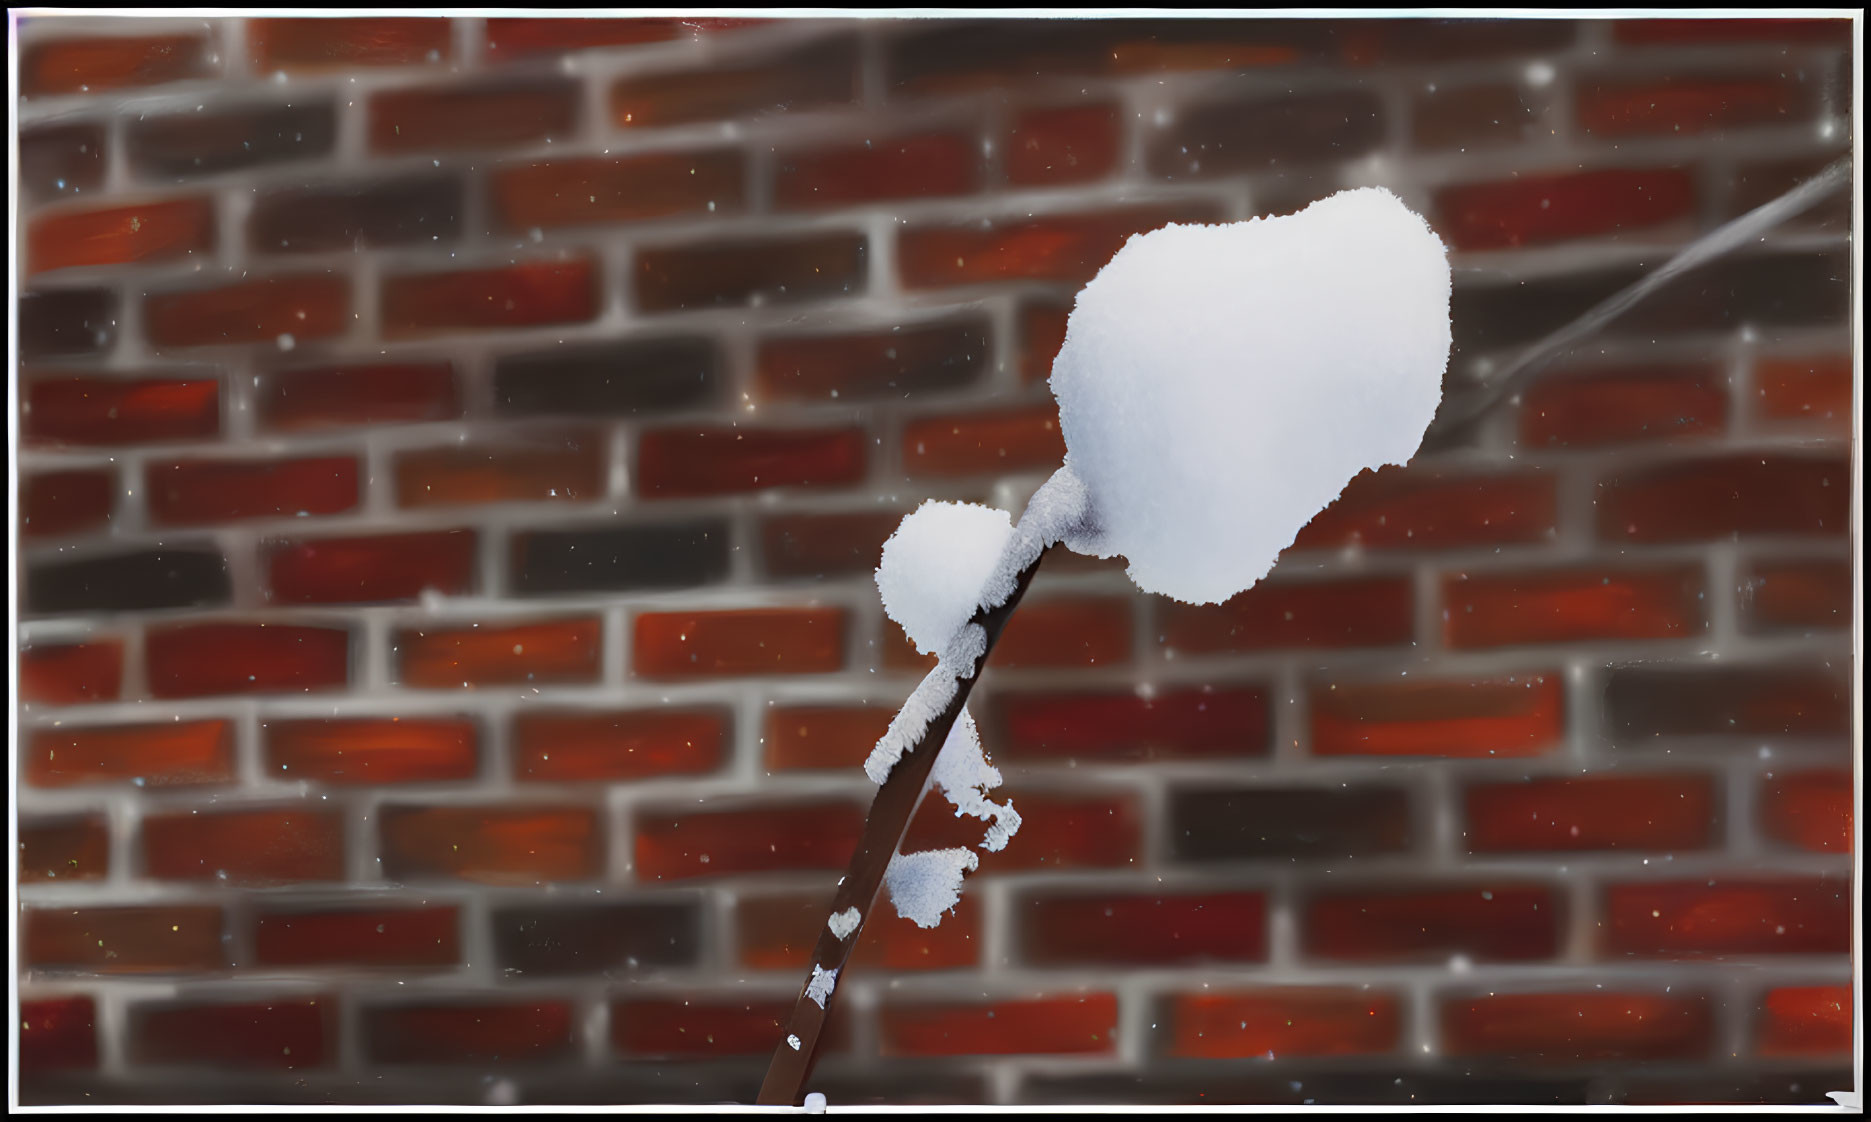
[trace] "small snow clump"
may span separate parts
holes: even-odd
[[[929,500],[905,518],[884,545],[876,580],[886,615],[900,625],[922,655],[940,653],[974,613],[982,587],[993,572],[1014,527],[1007,511],[976,504]]]
[[[959,902],[963,876],[978,867],[978,857],[969,849],[958,847],[895,855],[886,868],[885,879],[894,905],[900,915],[926,929],[938,926],[944,914]]]
[[[997,804],[986,798],[986,792],[999,786],[1003,779],[999,770],[988,763],[983,751],[976,723],[967,709],[963,708],[932,767],[931,779],[955,807],[957,817],[967,814],[992,822],[981,847],[990,851],[1001,851],[1019,828],[1021,818],[1010,804]]]

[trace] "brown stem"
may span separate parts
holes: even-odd
[[[823,1007],[806,995],[814,973],[809,969],[784,1032],[800,1041],[797,1050],[784,1038],[778,1043],[756,1102],[761,1105],[802,1105],[805,1084],[816,1062],[822,1030],[845,979],[842,973],[869,917],[889,863],[901,843],[939,753],[1001,631],[1032,580],[1045,551],[1019,573],[1013,591],[1000,606],[977,612],[971,621],[982,626],[986,634],[985,649],[967,675],[958,677],[954,697],[896,764],[875,796],[857,849],[827,913],[828,917],[856,907],[860,926],[842,940],[823,926],[811,961],[822,970],[842,972]]]

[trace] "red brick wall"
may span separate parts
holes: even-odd
[[[1781,192],[1850,148],[1850,35],[1846,22],[847,22],[505,19],[60,20],[21,27],[20,1042],[28,1102],[749,1102],[872,789],[857,764],[925,665],[881,614],[870,572],[896,518],[930,496],[1019,506],[1063,452],[1045,377],[1074,292],[1132,231],[1287,211],[1341,187],[1382,182],[1435,221],[1456,266],[1451,394],[1708,228]],[[816,1085],[837,1101],[1503,1102],[1814,1101],[1850,1083],[1851,550],[1849,209],[1834,199],[1637,307],[1471,429],[1348,489],[1258,588],[1222,607],[1192,608],[1135,593],[1118,566],[1062,556],[1046,567],[991,663],[975,711],[1026,825],[934,932],[882,913],[866,930]],[[970,832],[931,805],[912,843],[966,844]]]

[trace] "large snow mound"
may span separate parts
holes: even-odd
[[[1450,345],[1450,272],[1445,249],[1425,221],[1384,188],[1366,188],[1338,193],[1293,215],[1217,225],[1174,225],[1133,237],[1079,294],[1051,377],[1071,467],[1086,489],[1097,533],[1068,536],[1067,545],[1129,560],[1130,577],[1142,589],[1196,604],[1222,601],[1256,584],[1303,527],[1363,469],[1408,462],[1437,409]]]
[[[905,517],[884,545],[876,579],[885,613],[902,627],[921,654],[939,654],[974,613],[984,585],[995,572],[1003,550],[1014,530],[1009,512],[976,504],[929,500]]]

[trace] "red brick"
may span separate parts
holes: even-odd
[[[868,975],[874,972],[901,972],[964,969],[976,966],[981,952],[981,907],[974,897],[964,894],[936,928],[922,928],[879,900],[867,916],[852,955],[853,966]],[[737,961],[743,968],[758,970],[806,971],[811,962],[811,954],[828,921],[824,893],[740,898],[735,907]]]
[[[1025,109],[1015,117],[1004,141],[1004,162],[1009,183],[1022,186],[1052,185],[1098,179],[1110,173],[1119,164],[1122,133],[1119,105],[1107,103]]]
[[[105,173],[105,127],[99,122],[65,124],[52,123],[24,128],[19,133],[18,179],[35,202],[47,202],[63,197],[98,191],[103,185]]]
[[[633,633],[632,665],[635,676],[650,678],[681,678],[744,675],[826,673],[843,668],[845,615],[839,607],[728,610],[704,612],[643,612],[636,617]]]
[[[683,215],[730,214],[743,210],[746,173],[740,152],[731,148],[558,160],[507,168],[494,173],[491,184],[495,213],[506,230],[517,231],[640,221]]]
[[[636,818],[634,871],[638,881],[669,881],[708,876],[726,876],[740,873],[843,869],[854,851],[863,822],[863,808],[848,802],[752,806],[725,810],[639,811]]]
[[[637,454],[637,491],[646,498],[678,498],[735,493],[794,486],[839,486],[861,482],[866,468],[866,441],[862,430],[854,428],[785,431],[690,427],[647,431],[639,435]]]
[[[1774,124],[1794,124],[1811,119],[1816,102],[1808,84],[1788,74],[1767,76],[1673,76],[1660,80],[1580,82],[1573,107],[1582,132],[1605,139],[1687,134]]]
[[[184,347],[242,343],[274,343],[287,335],[296,340],[321,338],[343,334],[351,325],[349,281],[340,276],[326,274],[248,279],[218,288],[146,294],[143,309],[147,338],[156,347]]]
[[[44,819],[23,819],[18,822],[18,870],[20,883],[56,883],[102,879],[108,875],[110,842],[106,819],[100,814]]]
[[[478,770],[477,727],[473,720],[462,718],[381,718],[273,720],[263,724],[267,774],[283,779],[300,779],[342,785],[442,782],[475,778]]]
[[[399,682],[406,687],[439,689],[506,684],[528,684],[597,681],[601,667],[602,620],[592,617],[520,625],[406,629],[396,632],[393,650],[397,658]]]
[[[1013,218],[983,226],[980,222],[958,225],[908,227],[898,235],[898,261],[900,281],[907,289],[1029,280],[1084,284],[1103,267],[1131,235],[1153,230],[1171,222],[1212,222],[1222,217],[1211,203],[1188,203],[1175,207],[1136,208],[1099,213]]]
[[[43,1072],[71,1069],[94,1069],[98,1062],[95,1003],[91,996],[78,996],[22,1001],[19,1007],[18,1065],[21,1080],[29,1082]]]
[[[203,525],[247,519],[333,514],[353,509],[359,500],[358,462],[353,456],[337,456],[282,460],[195,460],[147,463],[144,480],[146,501],[152,526]]]
[[[888,1001],[879,1012],[880,1050],[884,1056],[1022,1055],[1112,1053],[1119,1009],[1114,993],[1094,992],[1079,996],[964,1003],[919,1003]]]
[[[747,237],[641,248],[635,254],[633,286],[636,306],[647,313],[703,308],[779,305],[848,296],[865,289],[869,273],[869,244],[866,235],[840,229],[778,236]]]
[[[861,707],[823,706],[768,707],[764,735],[764,766],[772,770],[809,769],[859,768],[887,729],[896,712],[890,703]]]
[[[600,281],[589,259],[573,258],[556,261],[536,261],[495,268],[450,272],[394,275],[383,279],[382,316],[384,335],[393,337],[467,329],[515,328],[590,321],[598,312]]]
[[[1020,908],[1023,959],[1038,966],[1103,965],[1127,968],[1219,962],[1264,962],[1267,957],[1265,896],[1257,892],[1190,894],[1144,894],[1107,892],[1065,895],[1048,893],[1029,900]]]
[[[1558,952],[1562,900],[1545,886],[1504,885],[1492,888],[1396,888],[1330,892],[1317,895],[1306,904],[1303,942],[1307,954],[1318,958],[1352,961],[1440,961],[1459,954],[1480,961],[1524,961],[1551,958]]]
[[[1786,738],[1847,738],[1852,728],[1851,686],[1845,675],[1828,665],[1804,664],[1782,655],[1785,665],[1730,663],[1695,665],[1658,662],[1610,666],[1601,700],[1608,729],[1618,744],[1638,745],[1669,737],[1764,738],[1771,743]]]
[[[1778,880],[1709,877],[1690,881],[1612,884],[1605,889],[1601,934],[1607,955],[1691,958],[1732,955],[1789,954],[1843,954],[1848,950],[1851,912],[1849,886],[1845,881],[1817,878]]]
[[[1448,472],[1432,468],[1405,469],[1387,466],[1376,472],[1361,471],[1335,500],[1300,530],[1290,549],[1329,549],[1353,546],[1369,549],[1450,549],[1468,546],[1547,542],[1556,526],[1554,481],[1546,473],[1520,473],[1498,476]]]
[[[1557,747],[1564,733],[1564,684],[1558,674],[1536,673],[1517,679],[1474,681],[1321,682],[1309,691],[1310,752],[1320,756],[1357,755],[1436,756],[1466,758],[1538,756]]]
[[[895,326],[885,330],[803,336],[781,336],[761,340],[754,377],[762,400],[817,402],[900,398],[956,388],[975,382],[992,361],[991,327],[983,317]]]
[[[269,967],[298,968],[327,966],[346,968],[394,967],[449,967],[460,963],[459,909],[453,906],[429,906],[328,910],[299,910],[274,912],[257,916],[253,930],[253,946],[256,964]]]
[[[258,395],[258,409],[265,428],[282,431],[445,420],[460,417],[462,408],[450,362],[442,361],[317,367],[265,375]]]
[[[1441,187],[1435,198],[1438,230],[1456,250],[1487,250],[1546,244],[1693,220],[1696,197],[1692,175],[1680,168],[1658,169],[1612,169],[1521,177],[1501,181]]]
[[[244,884],[342,880],[345,876],[344,823],[340,812],[314,809],[269,808],[263,809],[153,815],[143,819],[141,841],[145,875],[157,880],[220,881]]]
[[[1852,416],[1852,368],[1849,354],[1803,358],[1763,359],[1757,363],[1754,373],[1756,415],[1764,420],[1823,424],[1828,430],[1840,434],[1849,433]]]
[[[980,188],[982,148],[977,138],[953,131],[921,133],[866,140],[847,145],[783,153],[775,157],[773,201],[779,209],[807,209],[888,200],[965,195]]]
[[[792,577],[872,574],[881,562],[881,547],[900,524],[904,512],[894,509],[819,514],[811,513],[781,514],[762,522],[762,557],[766,573],[774,577]]]
[[[1163,1014],[1171,1026],[1171,1035],[1162,1047],[1167,1055],[1179,1058],[1223,1060],[1250,1060],[1375,1055],[1395,1052],[1400,1044],[1402,1017],[1399,999],[1392,993],[1316,987],[1277,987],[1244,992],[1174,994],[1164,1002]]]
[[[1027,792],[1017,788],[997,788],[989,794],[996,803],[1012,803],[1023,823],[1003,851],[982,855],[980,873],[985,875],[1031,869],[1118,868],[1137,867],[1142,859],[1143,815],[1134,798],[1124,795]],[[986,829],[981,819],[959,815],[944,798],[926,797],[905,835],[899,852],[958,847],[978,850]]]
[[[19,699],[34,704],[67,705],[116,699],[121,691],[123,644],[119,639],[83,643],[22,647],[19,656]]]
[[[1852,989],[1847,985],[1793,986],[1775,988],[1764,995],[1756,1027],[1756,1049],[1761,1056],[1791,1057],[1845,1055],[1851,1052],[1853,1040],[1852,1011]]]
[[[595,812],[583,807],[538,805],[517,807],[483,806],[441,807],[391,806],[380,811],[383,874],[393,881],[452,878],[486,884],[536,885],[542,882],[590,880],[604,875],[604,827]]]
[[[350,67],[407,65],[446,60],[451,57],[451,20],[442,18],[269,18],[247,20],[247,38],[255,71],[265,72],[279,70],[308,71],[341,69]]]
[[[1054,361],[1065,340],[1072,303],[1038,299],[1022,303],[1019,314],[1020,348],[1020,372],[1024,380],[1037,381],[1049,378]]]
[[[1641,46],[1675,46],[1695,44],[1740,43],[1755,45],[1771,42],[1844,44],[1850,40],[1850,23],[1848,19],[1751,18],[1619,19],[1612,25],[1617,43]]]
[[[1616,444],[1718,434],[1727,428],[1729,411],[1726,379],[1710,367],[1641,367],[1584,372],[1541,379],[1523,394],[1519,412],[1519,443],[1528,447],[1593,448]]]
[[[1255,687],[1203,687],[1162,691],[997,693],[988,707],[986,742],[995,758],[1033,762],[1204,759],[1224,759],[1264,756],[1268,748],[1269,718],[1266,693]]]
[[[1461,151],[1519,143],[1534,139],[1539,121],[1538,101],[1530,101],[1520,85],[1508,83],[1452,86],[1439,82],[1415,94],[1411,112],[1412,147],[1432,151],[1456,149]]]
[[[700,775],[718,770],[727,759],[729,730],[725,714],[716,711],[644,710],[636,711],[600,711],[522,712],[515,717],[513,732],[514,774],[521,780],[545,782],[625,781],[672,775]]]
[[[1766,838],[1802,849],[1818,852],[1850,853],[1852,849],[1853,792],[1854,785],[1850,771],[1842,769],[1769,774],[1762,781],[1760,791],[1760,827]]]
[[[1706,581],[1699,565],[1646,569],[1541,571],[1537,572],[1445,575],[1442,582],[1444,644],[1453,649],[1481,649],[1513,645],[1593,641],[1685,638],[1703,634],[1706,629],[1703,601]]]
[[[1699,774],[1632,776],[1614,774],[1568,779],[1544,779],[1471,785],[1464,793],[1467,852],[1494,853],[1635,849],[1658,852],[1706,849],[1719,840],[1715,834],[1716,793],[1710,776]]]
[[[109,525],[118,483],[113,469],[39,472],[26,476],[22,481],[20,499],[20,535],[25,538],[39,539],[79,534]]]
[[[367,1053],[373,1062],[384,1064],[531,1064],[565,1060],[577,1054],[577,1043],[570,1002],[502,1000],[372,1008],[362,1014]]]
[[[1450,1054],[1465,1057],[1488,1057],[1541,1065],[1591,1062],[1692,1060],[1707,1058],[1715,1038],[1714,1015],[1706,996],[1663,993],[1593,992],[1579,993],[1498,993],[1444,1002],[1441,1009],[1441,1040]]]
[[[1332,648],[1408,645],[1413,635],[1413,593],[1408,578],[1376,577],[1304,582],[1265,582],[1219,605],[1195,606],[1168,602],[1158,605],[1159,642],[1181,654],[1206,654],[1284,648]]]
[[[343,688],[348,684],[351,638],[348,629],[259,623],[179,624],[150,631],[146,638],[146,669],[151,694],[162,699],[248,693],[303,692]]]
[[[888,58],[891,95],[919,95],[989,90],[1004,91],[1010,82],[1041,75],[1060,78],[1108,77],[1207,68],[1242,70],[1287,63],[1318,52],[1322,37],[1317,30],[1291,21],[1205,19],[1193,24],[1181,19],[1127,20],[1074,19],[1070,20],[977,21],[914,31],[892,42]]]
[[[1363,68],[1380,62],[1413,63],[1452,62],[1467,59],[1496,59],[1563,51],[1577,40],[1576,24],[1563,20],[1481,18],[1428,20],[1417,18],[1349,20],[1333,38],[1344,64]]]
[[[615,1001],[611,1008],[611,1041],[616,1050],[628,1057],[656,1057],[674,1060],[695,1060],[726,1056],[769,1057],[791,1018],[793,997],[772,997],[756,1000],[699,996],[663,999],[639,998]],[[839,1015],[844,1006],[835,1006],[820,1037],[821,1052],[835,1053],[847,1050],[850,1036],[848,1017]]]
[[[1851,476],[1847,458],[1769,454],[1747,454],[1673,463],[1615,474],[1599,482],[1596,505],[1599,536],[1606,541],[1650,543],[1720,540],[1742,535],[1844,535],[1849,523]]]
[[[1747,629],[1754,633],[1816,629],[1844,629],[1851,625],[1853,580],[1849,562],[1843,561],[1757,561],[1749,565],[1739,592]]]
[[[369,147],[377,155],[522,146],[570,138],[578,126],[580,90],[574,80],[551,77],[503,80],[482,85],[391,89],[374,93],[369,103]]]
[[[439,505],[466,505],[505,502],[588,501],[605,495],[607,467],[604,441],[598,433],[574,433],[526,445],[480,448],[449,446],[400,452],[395,458],[398,504],[408,509]]]
[[[1083,667],[1120,665],[1130,661],[1132,641],[1131,600],[1121,597],[1053,597],[1022,600],[1021,609],[1011,617],[988,662],[996,668]]]
[[[101,974],[198,974],[226,970],[227,960],[222,939],[223,913],[219,906],[157,906],[26,908],[24,912],[20,952],[21,963],[37,971]]]
[[[756,19],[686,18],[551,18],[531,16],[518,18],[491,18],[486,21],[486,55],[491,60],[505,61],[531,55],[666,41],[679,38],[700,38],[705,32],[729,30],[768,22]]]
[[[24,50],[20,64],[20,93],[27,98],[76,93],[93,93],[209,77],[215,72],[208,61],[210,41],[205,35],[175,35],[61,39],[33,44]]]
[[[214,437],[219,433],[220,384],[217,380],[145,379],[129,380],[101,377],[76,377],[30,381],[20,424],[28,441],[109,446]]]
[[[215,247],[214,207],[209,198],[187,198],[84,211],[64,210],[38,216],[31,222],[27,237],[28,275],[35,275],[64,268],[150,264],[181,260],[198,253],[210,253]]]
[[[336,1057],[337,1009],[333,998],[294,998],[235,1004],[194,1004],[133,1010],[127,1044],[132,1062],[139,1064],[293,1070],[324,1067]]]
[[[215,720],[171,721],[134,725],[42,728],[32,731],[25,766],[28,782],[41,787],[62,787],[80,784],[138,781],[147,786],[180,786],[231,782],[234,778],[233,735],[229,721]]]
[[[844,36],[820,40],[782,54],[767,53],[750,62],[715,61],[695,69],[628,74],[612,86],[610,93],[611,124],[626,128],[659,127],[847,105],[857,102],[859,91],[857,42]]]
[[[362,537],[338,538],[280,544],[272,549],[266,563],[271,600],[286,603],[358,603],[412,601],[429,588],[449,596],[470,592],[474,587],[476,536],[473,530],[449,530]]]
[[[905,472],[913,478],[994,475],[1025,471],[1050,470],[1064,460],[1065,447],[1055,402],[995,412],[933,416],[906,423],[902,440]]]

